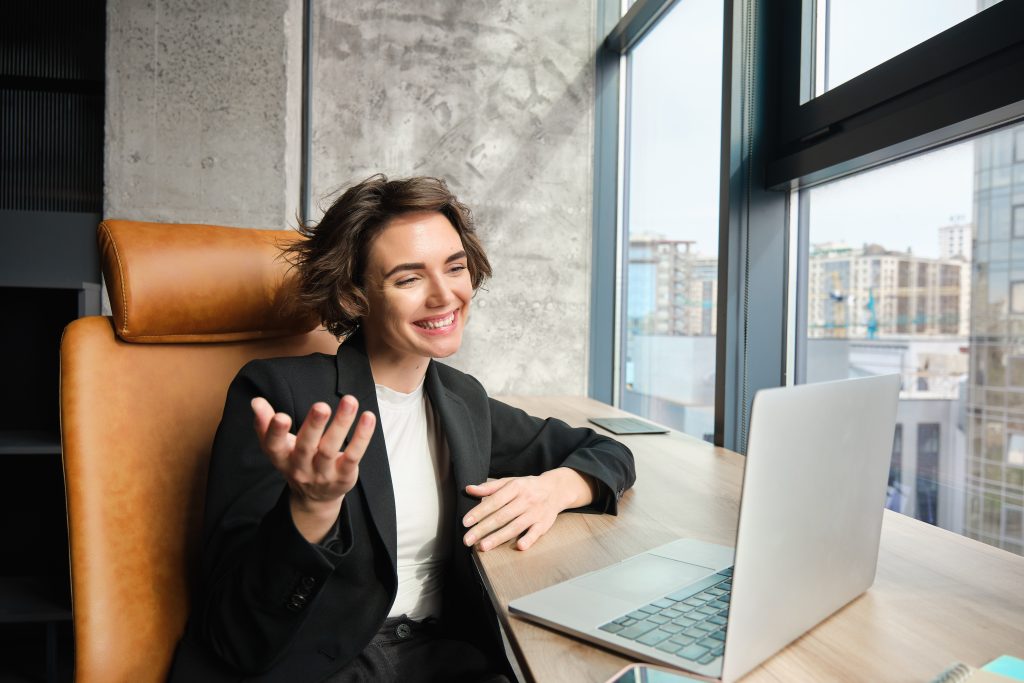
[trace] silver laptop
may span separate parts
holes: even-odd
[[[758,391],[754,401],[735,549],[691,539],[681,539],[620,562],[512,601],[509,612],[633,656],[728,681],[735,681],[865,591],[874,581],[900,382],[898,374]]]

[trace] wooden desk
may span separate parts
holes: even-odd
[[[1024,558],[888,511],[884,518],[877,578],[872,589],[746,676],[745,681],[926,681],[957,660],[978,666],[1004,653],[1024,658]],[[507,614],[508,601],[563,580],[588,572],[682,536],[733,545],[744,459],[739,455],[675,432],[668,434],[618,437],[634,451],[638,483],[621,500],[618,517],[563,514],[550,532],[527,553],[506,546],[477,555],[498,612],[527,679],[555,683],[602,682],[628,662],[626,658]],[[574,425],[588,425],[586,417],[627,414],[598,402],[578,397],[502,397],[504,401],[540,416],[554,415]]]

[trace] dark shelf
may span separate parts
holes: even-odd
[[[60,438],[58,434],[43,431],[23,430],[0,430],[0,455],[24,455],[47,454],[61,454]]]
[[[72,613],[67,601],[67,590],[58,580],[38,577],[0,577],[0,623],[53,622],[71,620]]]

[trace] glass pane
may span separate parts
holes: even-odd
[[[715,354],[722,51],[722,0],[689,0],[677,4],[628,55],[628,83],[625,184],[622,342],[620,346],[620,406],[703,439],[714,436]]]
[[[803,93],[801,103],[822,94],[919,44],[993,5],[1000,0],[861,0],[804,0],[807,20],[803,29],[814,37],[804,43],[809,47],[802,69],[811,71],[809,78],[804,78],[811,90]]]
[[[1015,508],[1024,494],[1024,327],[1024,236],[1009,228],[1013,196],[1024,194],[1024,175],[1013,146],[1024,131],[1023,124],[933,152],[816,187],[800,198],[809,205],[807,226],[808,259],[800,264],[807,277],[807,335],[801,357],[806,382],[891,373],[903,376],[889,480],[888,508],[1016,552],[1021,542]],[[1008,187],[998,178],[1018,178]]]

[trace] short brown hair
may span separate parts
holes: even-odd
[[[403,214],[422,211],[439,212],[447,218],[459,235],[467,255],[467,262],[474,291],[491,275],[491,266],[476,233],[471,211],[455,197],[441,178],[425,177],[390,180],[383,174],[377,174],[346,190],[329,208],[319,223],[300,226],[299,232],[305,237],[285,248],[285,257],[296,267],[299,303],[315,312],[326,328],[338,338],[346,337],[358,328],[360,319],[369,313],[369,304],[364,292],[363,279],[371,244],[391,220]]]

